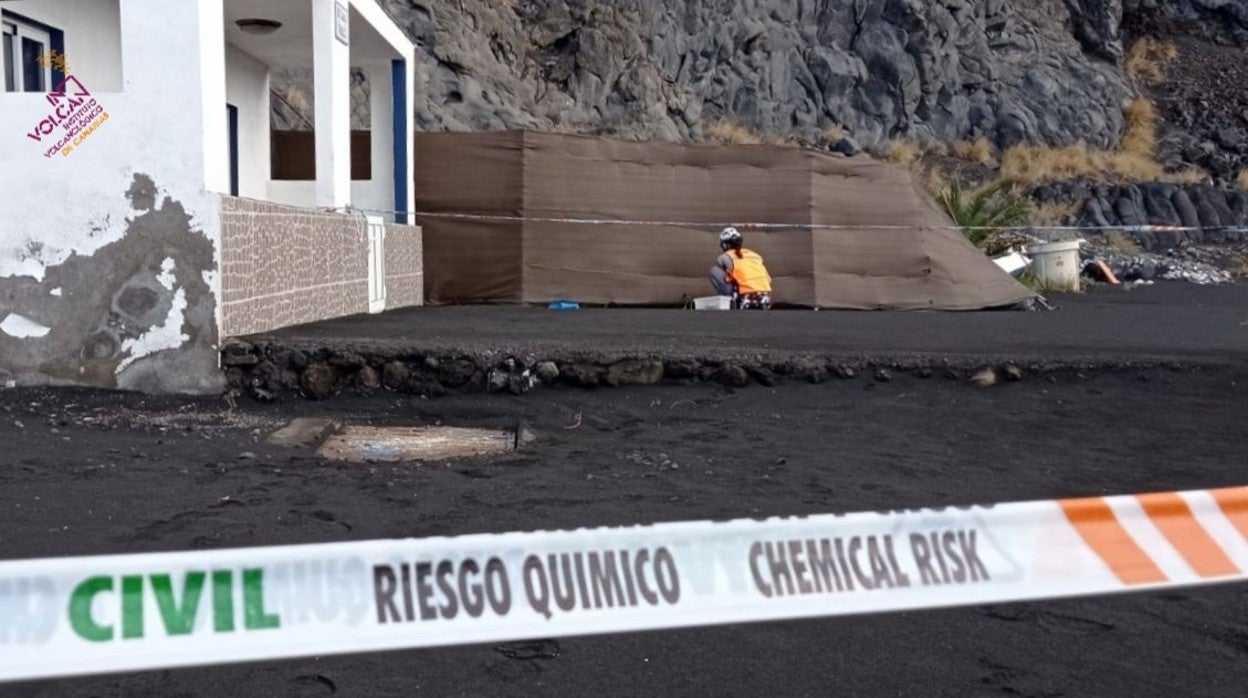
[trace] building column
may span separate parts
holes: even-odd
[[[314,117],[316,165],[316,198],[318,207],[341,208],[351,204],[350,91],[350,47],[335,37],[336,15],[339,8],[345,9],[349,18],[350,6],[348,0],[308,0],[312,3],[313,25],[313,52],[315,112]]]
[[[389,64],[376,63],[365,66],[365,73],[369,84],[370,94],[371,179],[369,187],[375,187],[379,191],[392,189],[393,173],[394,144],[391,114],[391,70]],[[391,195],[381,211],[390,211],[395,209],[393,195]]]
[[[215,0],[197,0],[194,8],[198,22],[198,46],[201,101],[200,106],[203,138],[204,178],[206,191],[229,194],[228,126],[226,116],[226,97],[224,21],[221,3]]]

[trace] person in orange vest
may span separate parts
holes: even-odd
[[[768,309],[771,304],[772,281],[761,255],[743,246],[743,236],[735,227],[727,227],[719,234],[721,252],[710,272],[711,281],[718,295],[732,297],[734,308],[755,308]]]

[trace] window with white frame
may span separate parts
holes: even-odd
[[[6,13],[0,20],[3,39],[0,54],[2,64],[4,92],[47,92],[52,90],[52,65],[41,58],[47,55],[52,47],[50,34],[47,30],[17,19]]]

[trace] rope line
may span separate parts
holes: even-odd
[[[379,210],[350,207],[326,208],[292,207],[304,210],[358,216],[380,216],[409,215],[418,218],[494,222],[528,222],[575,225],[700,228],[719,230],[728,227],[750,230],[835,230],[912,231],[926,230],[959,231],[989,230],[1003,232],[1051,231],[1056,232],[1118,231],[1131,233],[1146,232],[1184,232],[1215,231],[1248,233],[1248,226],[1184,226],[1156,225],[1052,226],[1048,225],[1008,226],[910,225],[870,225],[725,221],[688,221],[527,216],[452,212]],[[232,212],[250,216],[285,216],[291,214],[275,212]]]

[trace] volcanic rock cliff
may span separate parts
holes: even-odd
[[[1171,173],[1204,174],[1203,182],[1161,183],[1140,193],[1141,179],[1047,182],[1032,194],[1041,202],[1095,203],[1077,216],[1084,223],[1106,225],[1216,219],[1185,206],[1177,190],[1193,188],[1248,189],[1248,0],[380,0],[416,43],[415,126],[422,130],[492,130],[516,128],[611,135],[631,139],[704,140],[713,124],[726,122],[758,137],[776,136],[852,154],[862,148],[883,155],[892,141],[923,146],[981,140],[999,153],[1019,143],[1058,147],[1080,142],[1099,152],[1119,148],[1128,130],[1123,107],[1140,96],[1155,106],[1156,124],[1147,156]],[[1178,47],[1160,82],[1141,81],[1127,68],[1129,48],[1143,37]],[[274,115],[275,128],[310,128],[310,104],[301,109],[280,99]],[[366,110],[368,84],[355,75],[356,103]],[[280,98],[299,76],[276,76],[275,91]],[[1234,210],[1221,224],[1243,224],[1248,215]],[[359,128],[368,122],[363,111],[354,118]]]
[[[1248,0],[707,0],[384,0],[383,4],[418,43],[417,127],[428,129],[494,129],[515,127],[609,133],[626,137],[697,139],[710,121],[725,118],[762,133],[814,133],[839,124],[865,147],[899,136],[921,141],[987,137],[1002,148],[1024,141],[1062,145],[1081,139],[1096,147],[1112,147],[1123,132],[1122,102],[1136,91],[1122,72],[1125,33],[1172,32],[1223,42],[1243,42],[1248,35]]]

